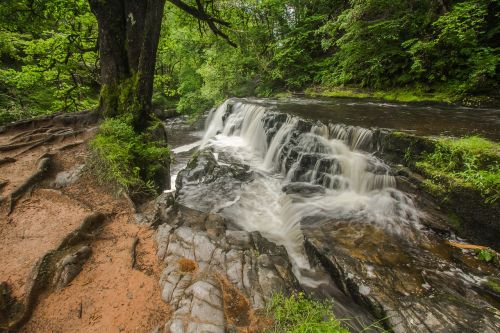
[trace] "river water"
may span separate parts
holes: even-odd
[[[239,182],[229,178],[205,184],[187,184],[177,196],[181,203],[200,210],[217,212],[243,230],[260,232],[267,238],[286,247],[296,276],[304,287],[315,290],[332,284],[331,277],[318,265],[312,262],[304,246],[304,239],[323,248],[336,244],[336,248],[324,255],[336,262],[345,259],[346,280],[356,281],[357,293],[382,304],[386,314],[399,311],[399,293],[427,311],[439,313],[435,318],[458,316],[477,318],[473,310],[462,313],[448,306],[448,301],[428,303],[414,296],[444,288],[438,279],[451,279],[462,288],[480,288],[486,279],[483,273],[488,273],[488,267],[469,268],[467,255],[445,247],[442,239],[426,228],[422,222],[429,214],[417,207],[411,195],[397,188],[395,178],[389,166],[362,148],[372,139],[370,127],[390,128],[428,135],[446,134],[450,135],[479,134],[498,140],[499,110],[470,110],[438,106],[395,104],[343,99],[314,100],[294,99],[283,101],[256,99],[230,99],[208,114],[203,131],[179,121],[167,124],[176,160],[172,167],[173,180],[195,150],[211,150],[219,164],[246,165],[252,174],[251,180]],[[499,322],[482,317],[482,330],[496,329]],[[488,306],[498,306],[497,300],[485,299],[479,291],[474,297]],[[424,319],[425,326],[431,327],[434,319]],[[338,288],[329,295],[341,297]],[[459,255],[459,265],[449,259]],[[457,297],[454,289],[445,293]],[[433,274],[438,278],[427,278]],[[349,267],[352,258],[356,259]]]

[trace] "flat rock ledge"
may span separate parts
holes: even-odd
[[[293,274],[286,250],[262,237],[260,233],[235,230],[228,230],[228,223],[218,214],[200,212],[173,202],[172,194],[166,192],[156,200],[156,217],[159,224],[156,236],[159,260],[166,264],[160,279],[162,299],[170,305],[172,312],[170,320],[162,327],[158,327],[154,332],[189,333],[218,333],[243,331],[248,332],[260,332],[265,321],[262,313],[268,300],[277,292],[289,293],[301,289]]]

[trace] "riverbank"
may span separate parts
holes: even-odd
[[[382,89],[378,90],[355,87],[339,87],[331,88],[319,86],[314,86],[304,90],[304,95],[312,97],[344,97],[364,99],[369,98],[377,99],[390,102],[436,103],[453,104],[471,107],[479,107],[496,106],[500,105],[500,98],[484,95],[470,96],[459,95],[456,91],[444,89],[423,89],[415,87],[411,88],[402,88]],[[279,96],[285,96],[286,94],[276,95]]]

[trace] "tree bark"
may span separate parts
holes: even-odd
[[[99,28],[99,44],[101,68],[101,79],[100,112],[105,117],[114,117],[122,115],[131,116],[133,125],[138,132],[144,130],[150,119],[152,104],[153,83],[157,50],[159,39],[165,0],[89,0],[90,7],[97,19]]]

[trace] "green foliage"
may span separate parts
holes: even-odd
[[[476,250],[476,255],[479,260],[487,262],[491,262],[495,257],[495,254],[492,252],[486,249],[481,249],[483,250]]]
[[[102,184],[112,184],[117,190],[124,190],[132,194],[145,193],[151,193],[155,191],[155,177],[160,170],[162,163],[168,159],[170,155],[170,150],[163,143],[152,140],[148,133],[152,132],[153,128],[148,129],[144,134],[137,134],[134,130],[132,124],[132,116],[122,116],[105,120],[100,126],[98,133],[91,143],[91,147],[93,154],[90,163],[90,167],[98,176]]]
[[[497,69],[500,58],[498,45],[493,44],[491,38],[498,35],[499,1],[470,0],[460,2],[453,5],[450,11],[441,16],[431,24],[432,38],[416,38],[405,41],[403,45],[411,56],[412,63],[410,72],[416,79],[420,79],[430,83],[452,81],[458,92],[469,92],[490,90],[492,84],[498,88],[498,76]],[[491,14],[498,22],[489,27],[488,21]]]
[[[275,294],[268,306],[268,315],[274,320],[273,324],[266,332],[270,333],[274,332],[307,333],[346,333],[350,332],[332,315],[332,303],[327,301],[315,301],[307,298],[302,292],[297,295],[287,297],[282,294]]]
[[[451,139],[445,138],[438,141],[435,149],[432,153],[424,154],[421,160],[416,163],[416,167],[432,178],[433,187],[445,185],[445,187],[454,186],[469,186],[480,191],[486,202],[492,204],[498,201],[500,197],[500,145],[498,144],[477,136],[473,136],[460,139]]]
[[[0,123],[60,111],[73,111],[93,108],[97,104],[98,80],[97,54],[95,47],[97,39],[97,24],[86,0],[70,1],[59,0],[55,1],[25,0],[19,1],[5,0],[0,8]]]
[[[486,286],[488,287],[495,292],[495,293],[500,294],[500,278],[490,277],[488,281],[486,282]]]
[[[195,21],[171,7],[167,7],[168,24],[162,34],[163,51],[160,60],[163,68],[170,68],[171,80],[157,79],[158,83],[168,81],[168,88],[163,89],[180,100],[179,111],[186,113],[197,112],[230,96],[272,96],[277,92],[302,90],[309,87],[321,87],[320,95],[372,97],[401,101],[427,101],[452,102],[476,94],[499,96],[500,0],[461,0],[451,1],[421,0],[417,1],[403,0],[315,0],[311,1],[289,0],[249,0],[230,5],[226,2],[219,2],[217,8],[219,16],[232,24],[233,29],[226,31],[239,47],[235,49],[212,35]]]

